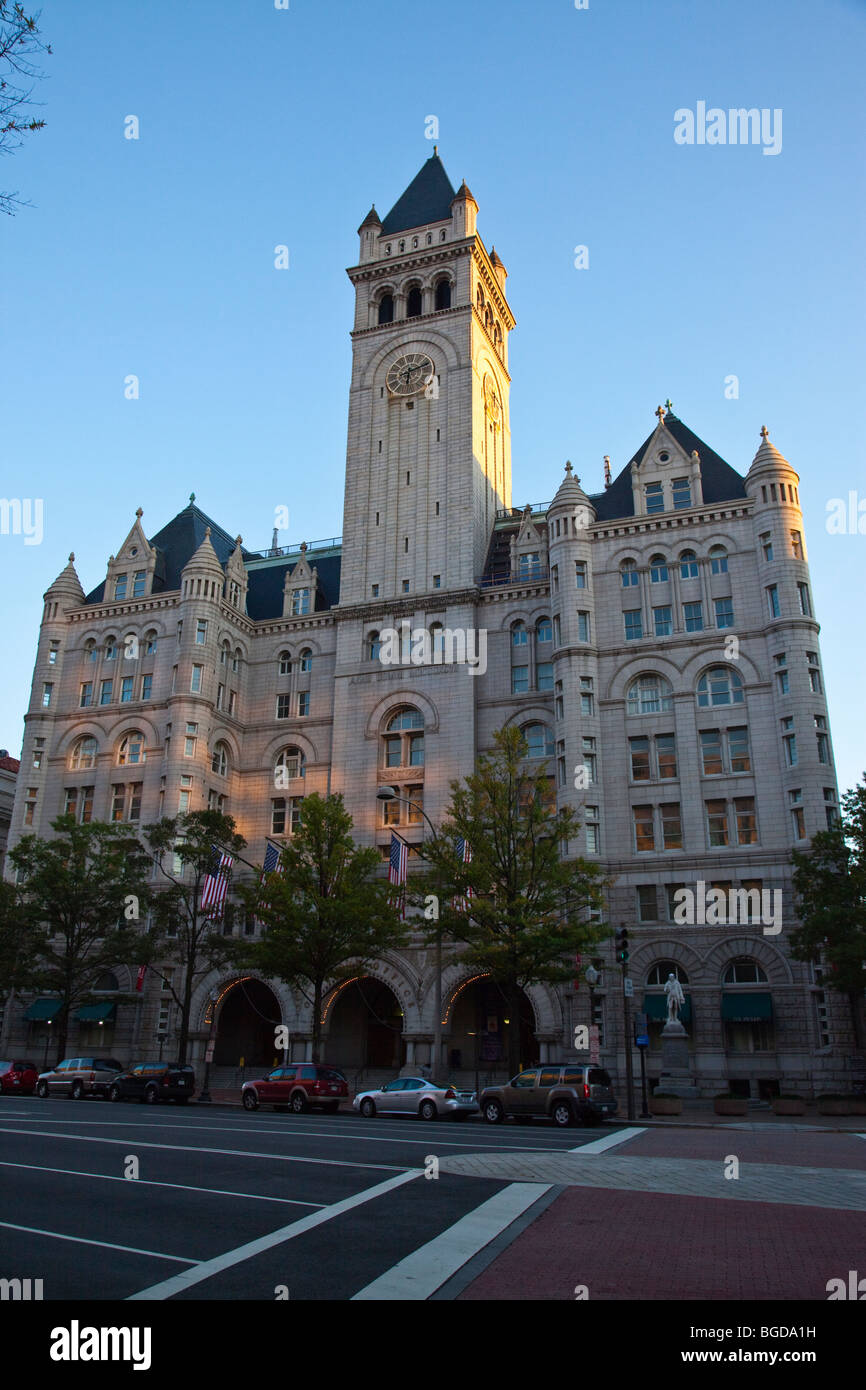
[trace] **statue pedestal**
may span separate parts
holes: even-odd
[[[662,1031],[662,1065],[658,1090],[689,1099],[699,1099],[699,1092],[691,1077],[691,1062],[688,1045],[688,1036],[684,1027],[678,1020],[668,1020]]]

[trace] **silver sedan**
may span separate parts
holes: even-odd
[[[359,1091],[354,1098],[352,1107],[368,1119],[378,1114],[413,1114],[424,1120],[434,1120],[441,1117],[464,1119],[479,1111],[475,1093],[460,1091],[451,1086],[443,1086],[419,1077],[399,1077],[380,1088]]]

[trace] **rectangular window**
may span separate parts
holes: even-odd
[[[699,600],[698,602],[684,603],[684,624],[686,632],[702,631],[703,627],[702,604]]]
[[[126,819],[129,821],[136,821],[140,820],[141,812],[141,797],[143,784],[140,782],[130,784],[128,802],[128,809]]]
[[[791,811],[792,827],[793,835],[795,840],[801,840],[806,838],[804,812],[803,808],[799,806],[794,806]]]
[[[834,788],[824,788],[825,817],[827,829],[831,829],[839,822],[839,815],[836,800],[836,794]]]
[[[202,689],[203,669],[203,665],[193,664],[191,674],[190,691],[193,693],[200,693]]]
[[[798,583],[797,587],[798,591],[799,608],[801,615],[808,616],[812,616],[811,600],[807,583]]]
[[[101,680],[100,691],[100,697],[99,701],[100,705],[106,705],[110,703],[112,698],[113,681],[110,678]]]
[[[537,689],[540,691],[548,691],[553,689],[553,664],[548,662],[543,663],[538,663],[536,668],[537,682]]]
[[[587,805],[585,809],[585,824],[587,852],[596,854],[600,853],[600,838],[599,807]]]
[[[55,640],[50,642],[50,647],[48,657],[48,664],[56,664],[60,643]]]
[[[281,835],[285,834],[286,820],[286,800],[283,798],[276,798],[271,801],[272,812],[271,815],[271,835]],[[389,803],[382,803],[386,805]]]
[[[626,610],[623,615],[624,619],[625,637],[626,641],[639,639],[643,637],[642,626],[642,620],[641,609],[635,610]]]
[[[650,762],[650,744],[647,736],[629,738],[631,765],[631,776],[633,781],[649,780],[651,775]]]
[[[767,601],[769,614],[771,618],[778,618],[780,615],[780,605],[777,585],[766,586],[765,590]]]
[[[120,574],[115,577],[114,584],[114,601],[116,602],[125,600],[127,595],[127,582],[128,578],[127,574]]]
[[[33,826],[38,794],[38,789],[34,787],[29,787],[27,791],[27,797],[25,802],[24,815],[24,826]]]
[[[410,583],[408,579],[404,579],[402,582],[401,589],[403,593],[409,593],[409,583]]]
[[[418,734],[409,736],[409,766],[424,766],[424,734]]]
[[[591,717],[594,715],[594,697],[592,693],[581,692],[580,698],[581,710],[581,715]]]
[[[32,752],[32,767],[37,770],[41,768],[44,754],[44,750],[36,747]]]
[[[132,702],[133,698],[133,690],[134,678],[131,676],[121,678],[121,686],[120,703]]]
[[[441,574],[433,574],[433,588],[437,589],[441,588]]]
[[[757,843],[757,835],[755,811],[755,801],[753,797],[744,797],[734,799],[735,818],[737,829],[737,843],[741,845]]]
[[[583,561],[575,561],[575,584],[577,589],[586,589],[587,585],[587,563]]]
[[[715,614],[716,624],[717,628],[728,628],[734,626],[733,605],[732,597],[718,598],[714,600]]]
[[[553,594],[559,593],[559,569],[558,565],[552,565],[550,569],[551,583],[551,590]]]
[[[792,553],[793,557],[799,559],[803,559],[802,536],[798,529],[790,531]]]
[[[179,814],[185,814],[189,812],[192,789],[192,777],[189,775],[183,775],[180,780],[181,784],[181,788],[179,796]]]
[[[672,480],[672,491],[673,505],[675,510],[685,509],[691,506],[691,492],[689,478],[676,478]]]
[[[195,756],[196,748],[196,738],[198,727],[197,723],[187,723],[185,733],[184,756],[191,758]]]
[[[578,640],[582,642],[588,642],[591,640],[590,635],[590,617],[589,612],[578,611]]]
[[[309,588],[301,588],[293,590],[291,602],[291,612],[293,616],[299,616],[308,614],[310,607],[310,592]]]
[[[662,803],[660,807],[662,832],[663,850],[683,849],[681,816],[680,803]]]
[[[658,921],[657,889],[655,884],[637,885],[637,914],[639,923]]]
[[[224,707],[225,686],[219,683],[217,693],[216,707],[218,711],[222,711]]]
[[[76,817],[77,813],[77,809],[78,795],[77,788],[69,788],[65,789],[64,808],[63,814]]]
[[[659,734],[655,740],[659,779],[663,780],[670,779],[676,779],[677,775],[676,739],[674,734]]]
[[[382,824],[386,826],[396,825],[400,823],[400,816],[401,804],[396,798],[380,803],[382,807]]]
[[[529,669],[528,665],[512,667],[512,693],[524,693],[528,691],[529,687]]]
[[[42,693],[42,707],[46,708],[50,706],[53,692],[53,683],[44,683]]]
[[[772,533],[768,532],[760,534],[759,539],[765,563],[773,561],[773,552]]]
[[[379,597],[379,584],[371,584],[371,593],[374,598]]]
[[[80,823],[86,824],[92,821],[94,786],[86,786],[81,789],[81,796],[79,812]]]
[[[195,641],[195,645],[205,645],[207,637],[207,629],[208,625],[207,620],[199,619],[197,621]]]
[[[819,732],[816,734],[818,757],[820,763],[825,765],[830,763],[830,758],[829,739],[827,733]]]
[[[289,799],[289,829],[291,834],[295,834],[301,823],[301,809],[303,797],[294,797]]]
[[[721,732],[715,729],[700,731],[700,738],[703,774],[707,776],[721,775],[724,771],[722,755]]]
[[[310,711],[310,691],[302,691],[298,693],[298,715],[301,717],[308,716]]]
[[[133,580],[132,597],[140,597],[144,595],[145,591],[146,575],[146,571],[136,571],[133,576]]]
[[[727,803],[723,800],[708,800],[706,804],[708,843],[710,847],[720,847],[729,845],[729,837],[727,811]]]
[[[793,716],[781,720],[782,738],[784,748],[786,765],[790,767],[798,766],[798,758]]]
[[[636,852],[645,852],[654,850],[653,808],[651,805],[633,806],[633,819],[635,843]]]
[[[786,695],[789,693],[789,678],[787,670],[781,670],[776,673],[776,676],[779,694]]]
[[[563,683],[560,679],[555,682],[555,719],[560,722],[564,717]]]
[[[152,690],[153,678],[152,674],[142,675],[141,682],[141,700],[150,700],[152,697]]]
[[[563,740],[558,740],[556,745],[557,753],[557,769],[558,783],[560,787],[564,787],[566,783],[565,741]]]
[[[664,637],[672,635],[672,611],[670,605],[665,605],[652,608],[654,627],[654,632],[656,637]]]
[[[124,804],[126,787],[122,784],[116,784],[112,786],[112,800],[110,818],[112,822],[121,822],[124,818]]]
[[[176,628],[176,640],[178,645],[180,645],[182,640],[183,624],[183,619],[177,621]]]
[[[83,708],[93,705],[93,682],[83,682],[80,687],[80,691],[79,706]]]
[[[657,514],[664,511],[664,500],[663,485],[660,481],[645,484],[645,490],[646,512],[649,515]]]
[[[676,922],[675,914],[677,909],[677,903],[676,894],[687,885],[680,883],[671,883],[665,885],[665,891],[668,922]]]
[[[748,727],[738,727],[727,730],[730,765],[731,773],[748,773],[751,768],[748,731]]]
[[[587,776],[588,784],[593,784],[597,782],[597,766],[596,741],[595,737],[590,737],[584,736],[582,739],[582,745],[583,761],[587,771]]]

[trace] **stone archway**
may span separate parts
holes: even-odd
[[[279,1055],[275,1045],[275,1029],[282,1021],[282,1011],[273,990],[259,979],[248,977],[236,981],[228,988],[217,1008],[214,1061],[217,1066],[270,1067]]]
[[[389,985],[372,975],[365,975],[346,983],[329,1003],[327,1010],[327,1039],[323,1047],[324,1060],[338,1068],[352,1070],[365,1068],[398,1071],[405,1061],[404,1013],[397,995]]]
[[[476,975],[468,978],[456,986],[446,1006],[445,1015],[448,1025],[448,1064],[451,1071],[500,1071],[508,1068],[509,1030],[517,1028],[519,1037],[519,1052],[521,1065],[526,1066],[539,1062],[540,1056],[535,1010],[529,996],[521,990],[518,1019],[512,1017],[503,991],[489,975]]]

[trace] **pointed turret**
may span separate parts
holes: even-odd
[[[67,564],[44,594],[46,604],[50,601],[57,604],[61,611],[79,606],[84,603],[85,595],[74,565],[75,555],[71,551]]]
[[[588,496],[582,488],[579,477],[574,474],[571,462],[567,461],[565,465],[565,475],[551,503],[548,513],[549,518],[563,511],[582,516],[582,525],[586,526],[596,520],[596,513]]]
[[[242,539],[238,534],[235,543],[235,547],[226,565],[226,595],[228,604],[242,613],[246,613],[246,599],[248,587],[248,577],[243,558]]]
[[[211,528],[207,525],[204,537],[194,554],[183,568],[181,576],[181,593],[183,598],[207,598],[218,601],[222,596],[224,575],[222,566],[211,542]]]
[[[450,209],[455,228],[455,235],[458,239],[475,235],[478,205],[464,179],[452,201]]]
[[[381,227],[381,234],[387,236],[425,226],[432,223],[448,220],[451,216],[451,204],[456,194],[436,150],[428,159],[386,216]]]

